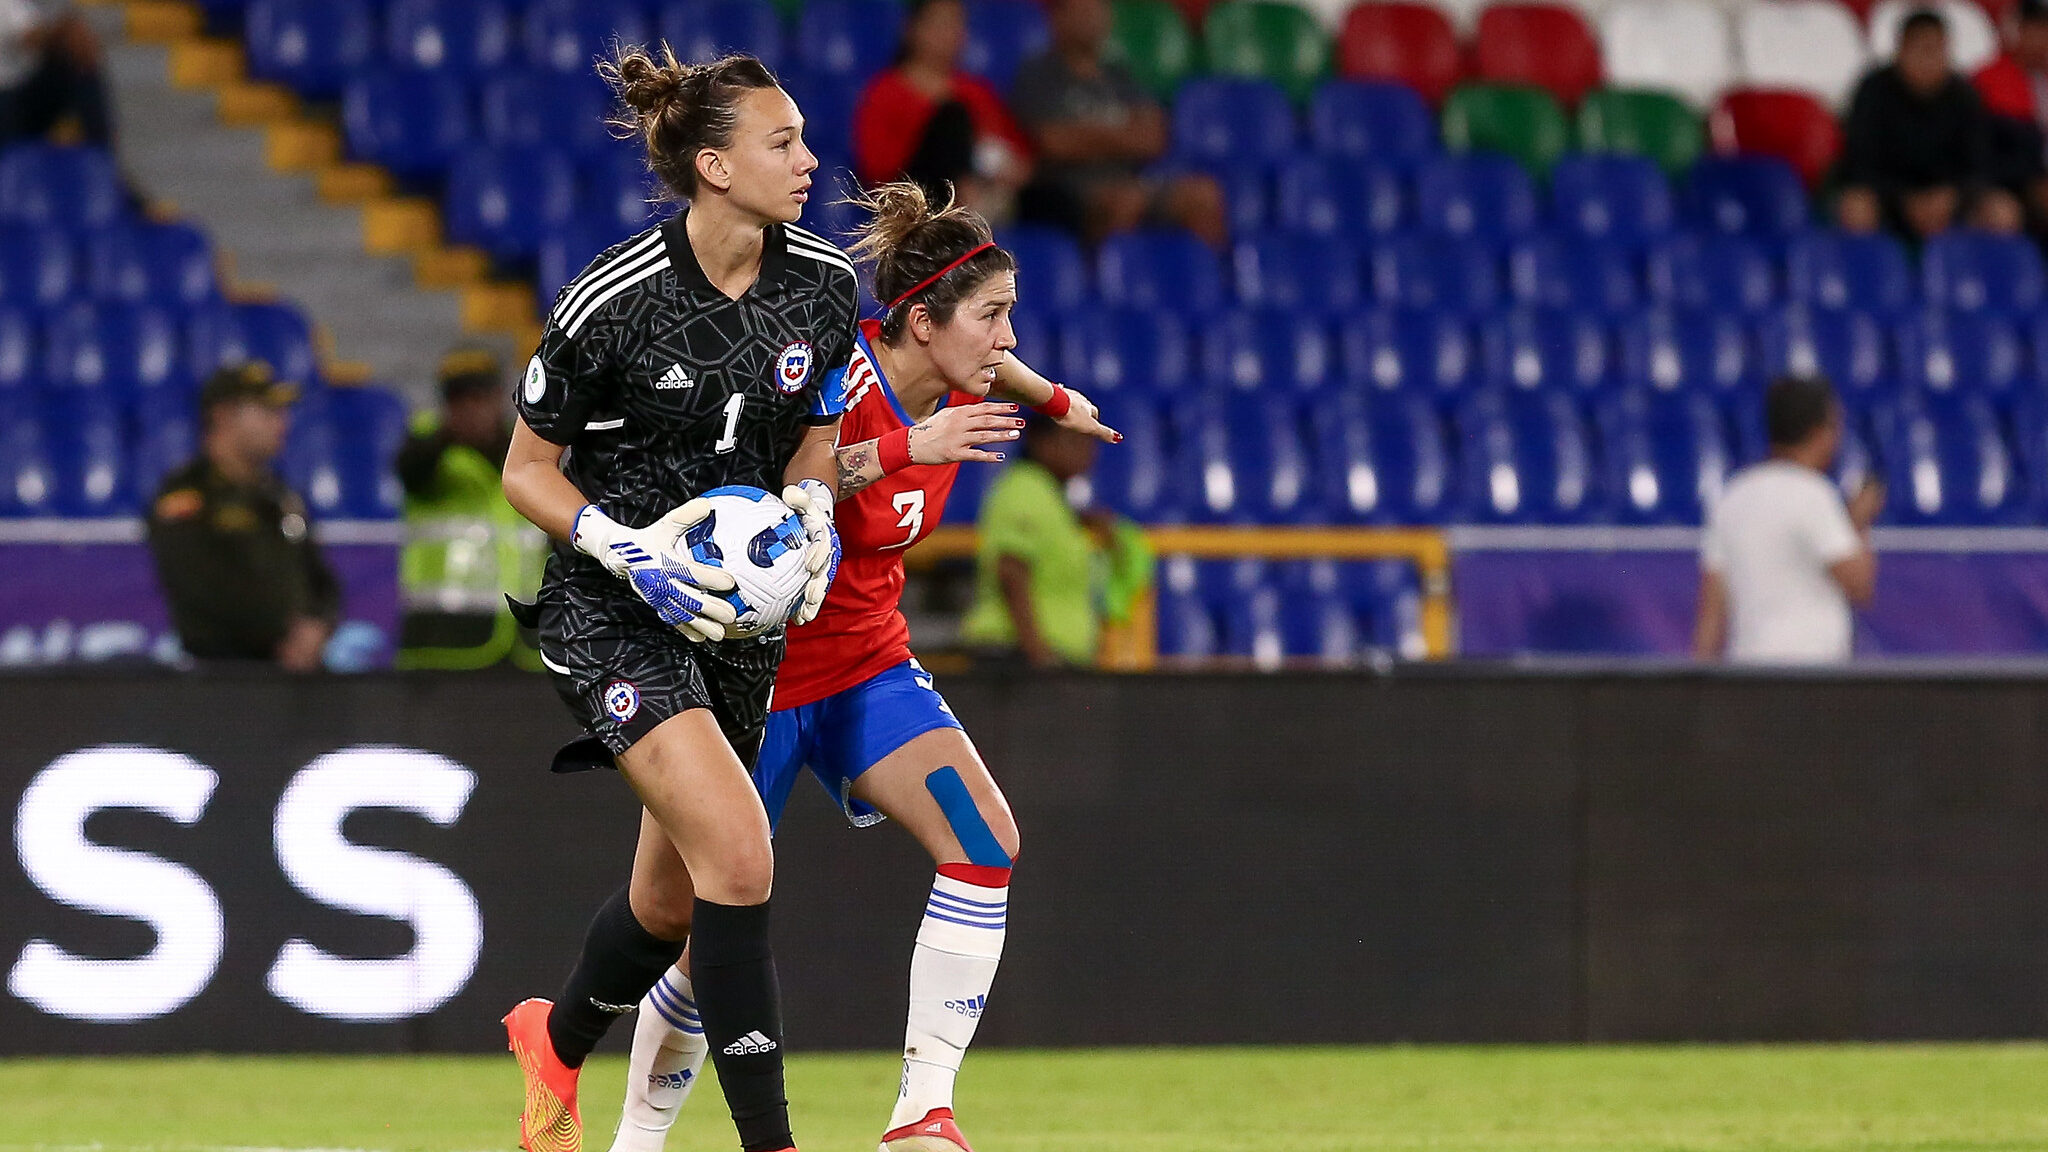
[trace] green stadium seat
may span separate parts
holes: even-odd
[[[1176,87],[1197,68],[1196,43],[1179,9],[1165,0],[1119,0],[1114,4],[1111,50],[1143,86],[1163,101],[1170,103]]]
[[[1466,84],[1454,89],[1445,104],[1442,116],[1443,141],[1448,148],[1461,151],[1482,150],[1502,153],[1515,159],[1536,178],[1543,179],[1571,141],[1565,116],[1555,97],[1543,89],[1518,85]]]
[[[1329,70],[1330,51],[1329,38],[1305,10],[1277,0],[1227,0],[1210,9],[1203,28],[1208,69],[1219,74],[1265,78],[1279,85],[1298,103],[1305,103]]]
[[[1583,151],[1640,155],[1653,161],[1669,175],[1675,177],[1688,170],[1704,149],[1705,133],[1701,117],[1674,94],[1652,89],[1600,89],[1587,94],[1577,116],[1578,144]]]

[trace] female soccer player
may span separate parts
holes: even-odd
[[[886,1152],[963,1152],[969,1147],[952,1118],[952,1086],[995,975],[1004,937],[1009,871],[1020,840],[1007,803],[973,745],[909,650],[907,624],[899,609],[905,551],[938,524],[959,462],[1001,460],[985,446],[1017,437],[1015,406],[979,403],[1003,375],[1001,390],[1081,431],[1115,442],[1085,398],[1042,380],[1007,354],[1014,342],[1008,315],[1016,299],[1015,260],[992,242],[986,222],[963,207],[931,211],[918,184],[881,186],[864,204],[873,215],[854,251],[873,262],[877,296],[889,302],[882,320],[864,322],[847,374],[847,402],[838,457],[844,565],[816,620],[792,631],[754,780],[773,822],[807,766],[858,826],[895,818],[929,851],[938,867],[914,950],[901,1091],[881,1143]],[[691,960],[663,978],[641,1004],[623,1118],[613,1152],[658,1151],[706,1054],[694,945]]]
[[[852,261],[827,241],[796,227],[818,162],[803,144],[800,113],[758,60],[737,56],[694,68],[632,48],[600,68],[625,107],[620,126],[636,134],[667,193],[688,206],[668,221],[602,254],[559,294],[517,400],[519,416],[503,479],[509,501],[558,541],[539,599],[540,654],[588,736],[557,754],[556,770],[616,763],[645,807],[630,883],[602,906],[557,1001],[526,1000],[504,1020],[527,1084],[521,1143],[532,1152],[580,1152],[577,1071],[613,1019],[631,1009],[694,940],[695,1002],[745,1152],[793,1148],[783,1084],[782,1030],[767,932],[772,869],[769,821],[748,778],[784,645],[779,635],[727,640],[729,575],[691,564],[678,536],[706,514],[695,495],[724,484],[779,489],[805,519],[812,576],[797,620],[817,613],[840,547],[831,522],[843,373],[855,346],[856,280]]]

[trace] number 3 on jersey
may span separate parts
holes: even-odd
[[[898,543],[884,546],[890,548],[905,548],[917,539],[923,528],[926,503],[926,492],[919,488],[896,493],[892,498],[892,507],[901,514],[897,526],[908,530],[905,539]]]
[[[737,444],[737,428],[741,412],[746,400],[745,394],[733,393],[724,406],[725,423],[721,437],[714,446],[715,453],[725,453],[734,450]]]

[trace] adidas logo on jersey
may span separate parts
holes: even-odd
[[[723,1049],[724,1054],[736,1056],[760,1054],[775,1051],[778,1046],[775,1041],[767,1037],[759,1030],[755,1030],[740,1038]]]
[[[662,390],[674,390],[692,387],[695,383],[680,363],[671,365],[654,383],[654,388]]]

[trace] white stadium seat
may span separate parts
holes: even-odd
[[[1932,6],[1943,16],[1947,24],[1949,47],[1954,67],[1967,77],[1995,58],[2000,48],[1998,31],[1982,7],[1970,0],[1945,0],[1932,4],[1922,0],[1883,0],[1869,14],[1869,43],[1872,54],[1877,60],[1888,60],[1895,54],[1899,26],[1912,12]]]
[[[1787,88],[1810,92],[1830,106],[1842,107],[1870,61],[1863,31],[1851,10],[1833,0],[1765,0],[1736,10],[1736,30],[1741,76],[1746,87]]]
[[[1700,109],[1710,108],[1733,80],[1734,54],[1727,12],[1710,0],[1619,0],[1600,17],[1599,26],[1608,84],[1616,87],[1664,88],[1683,97]]]

